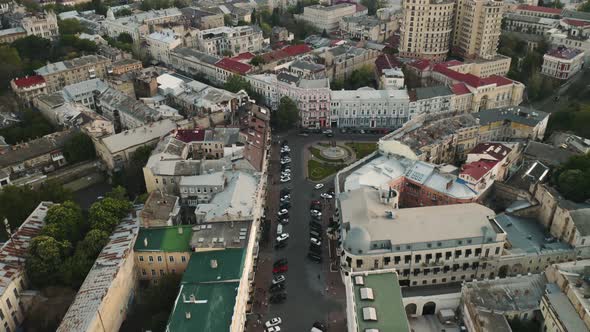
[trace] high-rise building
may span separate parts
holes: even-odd
[[[449,51],[450,41],[454,23],[453,20],[456,1],[448,0],[404,0],[402,5],[403,15],[400,31],[401,31],[399,51],[400,56],[404,57],[428,59],[437,62],[444,61]]]
[[[457,9],[454,28],[452,46],[452,52],[465,58],[478,58],[491,59],[496,55],[501,29],[503,6],[503,2],[495,0],[457,0]]]

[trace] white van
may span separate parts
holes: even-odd
[[[278,224],[277,227],[277,235],[281,235],[283,232],[283,226],[282,224]]]

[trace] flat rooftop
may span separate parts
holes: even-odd
[[[391,204],[380,203],[380,190],[369,188],[362,188],[355,190],[341,193],[339,197],[343,223],[347,230],[343,245],[346,250],[355,254],[369,253],[374,250],[378,251],[384,249],[383,242],[389,243],[392,251],[423,250],[438,247],[442,248],[453,247],[470,241],[474,244],[480,243],[485,236],[486,243],[497,242],[497,234],[503,234],[502,230],[491,220],[495,215],[492,210],[482,205],[474,203],[413,208],[394,209]],[[387,216],[392,213],[393,217]]]
[[[106,146],[111,153],[115,153],[156,140],[166,135],[176,128],[176,123],[168,118],[157,122],[147,124],[143,126],[127,130],[115,135],[110,136],[102,139],[103,144]]]
[[[138,252],[187,252],[191,251],[190,245],[189,245],[192,234],[192,225],[184,225],[180,226],[171,226],[165,227],[143,228],[140,229],[133,249]]]
[[[232,221],[228,222],[220,222],[206,223],[195,225],[192,229],[192,236],[190,240],[190,248],[195,251],[210,249],[227,248],[242,248],[246,247],[249,236],[251,221]]]
[[[578,332],[583,332],[588,330],[584,322],[577,313],[576,309],[572,304],[568,298],[559,288],[556,284],[547,284],[547,292],[546,296],[552,308],[558,316],[559,320],[565,327],[567,331]]]
[[[141,221],[143,227],[158,226],[167,226],[166,221],[173,215],[178,214],[179,210],[179,205],[178,203],[179,197],[162,193],[159,191],[153,191],[149,196],[145,203],[143,208],[139,214]]]
[[[409,327],[402,301],[402,297],[397,274],[392,272],[385,273],[355,274],[351,275],[351,283],[353,286],[353,299],[355,303],[356,311],[356,322],[358,331],[369,331],[369,329],[376,329],[379,331],[409,331]],[[371,319],[367,319],[367,311],[371,309],[376,313]],[[363,283],[357,283],[360,279]]]

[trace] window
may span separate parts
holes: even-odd
[[[164,274],[164,270],[162,269],[160,269],[160,275],[163,276]]]
[[[0,320],[4,320],[5,318],[3,311],[0,309]]]
[[[12,305],[10,299],[7,298],[6,301],[6,303],[9,309],[12,309]]]
[[[144,261],[144,257],[143,256],[139,256],[139,261],[142,262]]]
[[[19,294],[17,289],[15,288],[14,287],[13,292],[15,296],[15,298],[19,299],[17,298],[19,298]]]
[[[153,261],[153,256],[149,256],[149,262],[153,262],[154,260]]]
[[[142,269],[142,275],[145,276],[147,275],[147,273],[145,269]]]
[[[170,262],[174,262],[174,257],[173,256],[169,256],[169,260]]]
[[[158,256],[158,258],[157,256],[158,262],[162,262],[162,256]]]
[[[156,276],[156,272],[153,268],[151,271],[152,276]]]
[[[181,260],[182,262],[186,262],[186,257],[185,256],[181,256]]]

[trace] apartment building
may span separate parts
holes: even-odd
[[[9,44],[15,41],[16,40],[23,38],[27,36],[27,32],[21,27],[16,27],[14,28],[4,29],[0,30],[0,44]]]
[[[358,70],[362,68],[367,67],[373,70],[375,66],[375,61],[381,52],[375,49],[355,47],[355,46],[343,45],[327,49],[323,52],[322,52],[317,55],[324,59],[324,64],[326,68],[326,74],[332,82],[336,80],[345,80],[351,75],[354,70]]]
[[[257,52],[261,50],[263,45],[263,41],[262,30],[256,25],[251,26],[221,27],[198,31],[196,38],[196,45],[198,50],[208,54],[220,56],[233,55],[248,52]]]
[[[251,104],[247,115],[241,121],[244,126],[241,130],[246,137],[246,141],[243,153],[244,157],[257,171],[261,171],[264,167],[265,156],[267,152],[267,148],[270,144],[270,110],[255,104]]]
[[[452,41],[453,53],[468,59],[473,59],[477,58],[490,59],[494,58],[497,52],[497,48],[501,32],[501,27],[503,12],[503,2],[495,0],[458,0]]]
[[[116,18],[113,11],[109,8],[105,19],[102,23],[102,26],[108,36],[112,38],[116,38],[122,33],[126,33],[130,35],[135,43],[139,45],[140,41],[154,30],[154,26],[167,24],[172,25],[181,23],[183,19],[182,14],[179,9],[173,7],[166,9],[152,10],[128,16],[124,16]]]
[[[544,36],[550,29],[556,28],[559,24],[559,20],[550,18],[541,17],[524,15],[513,13],[507,13],[504,17],[504,23],[503,30],[507,31],[518,32],[529,34]]]
[[[491,141],[507,141],[513,139],[521,139],[542,140],[546,131],[549,117],[549,113],[544,112],[520,106],[518,107],[508,107],[484,110],[477,113],[472,114],[477,120],[479,128],[478,135],[480,142]]]
[[[26,76],[21,78],[17,78],[13,79],[10,83],[12,91],[15,93],[21,103],[25,105],[31,105],[33,99],[47,92],[47,85],[45,80],[42,76],[38,75],[34,75],[32,76]]]
[[[220,27],[224,26],[224,17],[223,13],[219,12],[219,13],[212,10],[208,10],[204,8],[192,7],[187,7],[179,9],[183,14],[185,21],[189,22],[191,26],[202,30]]]
[[[461,167],[459,177],[465,181],[469,187],[478,192],[484,192],[492,185],[494,181],[503,181],[507,176],[509,166],[517,160],[519,156],[518,151],[518,144],[502,143],[486,143],[477,144],[467,155],[466,162]]]
[[[386,188],[364,188],[340,193],[337,204],[341,215],[341,227],[342,244],[341,267],[344,271],[353,272],[393,268],[400,272],[400,285],[405,286],[432,285],[492,277],[497,274],[495,267],[487,262],[497,259],[501,254],[506,234],[494,219],[495,215],[493,211],[479,204],[470,203],[457,206],[451,205],[398,209],[398,194],[395,190]]]
[[[26,314],[29,309],[30,303],[23,301],[22,293],[28,289],[28,281],[25,274],[25,265],[32,238],[40,234],[45,224],[45,218],[49,208],[54,204],[50,202],[41,202],[16,230],[14,230],[10,237],[0,248],[0,266],[3,272],[0,278],[0,325],[5,332],[18,331],[21,327],[22,322],[26,319]]]
[[[250,83],[254,91],[262,95],[268,105],[274,110],[278,109],[281,98],[288,97],[296,103],[300,112],[301,126],[308,128],[319,128],[329,126],[330,122],[330,101],[331,91],[329,87],[329,80],[325,78],[309,80],[305,79],[283,72],[277,75],[273,74],[267,74],[249,75],[245,77]]]
[[[22,28],[26,31],[27,37],[32,35],[48,39],[56,39],[59,35],[59,31],[58,22],[56,14],[52,11],[45,11],[42,13],[36,13],[25,17],[20,21]]]
[[[357,12],[357,8],[355,4],[347,3],[341,3],[330,6],[314,5],[305,7],[303,14],[296,14],[295,18],[309,24],[319,31],[325,31],[329,33],[338,30],[342,18],[349,16],[354,16]]]
[[[108,71],[108,67],[112,62],[108,59],[99,55],[88,55],[73,59],[49,64],[35,70],[36,75],[42,76],[46,83],[46,93],[52,93],[63,89],[65,86],[96,78],[106,78]]]
[[[405,76],[401,68],[396,67],[394,68],[390,68],[382,69],[381,74],[380,72],[379,87],[381,89],[405,89]]]
[[[452,103],[454,98],[454,94],[452,90],[445,86],[433,86],[431,87],[417,88],[409,91],[410,100],[409,109],[409,119],[423,113],[434,113],[438,112],[442,113],[451,111],[453,107]]]
[[[171,62],[169,58],[171,50],[182,45],[183,41],[180,35],[176,34],[173,30],[165,29],[166,30],[158,31],[154,32],[145,37],[148,52],[155,61],[161,62],[166,64]]]
[[[584,53],[579,50],[565,47],[564,45],[550,50],[543,56],[543,62],[541,72],[544,75],[561,80],[567,80],[581,70],[584,62]]]
[[[393,128],[398,127],[407,121],[410,115],[409,111],[410,97],[406,90],[376,90],[366,87],[350,91],[344,90],[335,90],[330,92],[330,123],[331,127],[346,128]]]
[[[125,59],[118,60],[113,62],[109,69],[109,74],[116,75],[121,75],[129,72],[140,71],[143,67],[142,62],[138,60],[129,58]]]
[[[170,52],[170,61],[169,65],[173,68],[185,74],[192,75],[202,76],[210,80],[210,81],[219,83],[222,82],[218,78],[218,68],[214,65],[221,60],[221,58],[198,50],[194,48],[177,47],[177,48]]]
[[[397,27],[394,20],[383,21],[375,17],[365,16],[346,16],[340,19],[339,28],[343,37],[359,40],[365,40],[377,42],[383,42],[387,39],[392,36]]]
[[[436,62],[441,62],[445,60],[449,52],[449,47],[454,25],[454,14],[456,10],[456,2],[452,0],[418,0],[416,1],[403,1],[402,6],[403,17],[400,26],[400,36],[399,53],[400,57],[427,59]]]
[[[533,17],[537,17],[555,19],[560,19],[562,12],[562,10],[558,8],[554,8],[532,5],[521,5],[517,7],[516,12],[517,14],[529,16]]]

